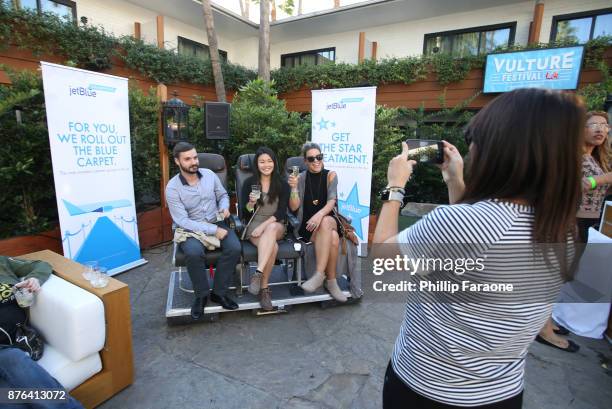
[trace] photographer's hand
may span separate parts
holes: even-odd
[[[447,185],[449,193],[449,203],[452,204],[457,203],[463,196],[465,190],[465,186],[463,176],[463,159],[460,153],[456,147],[444,140],[444,162],[439,166],[441,170],[444,180]]]
[[[387,174],[388,186],[397,187],[404,187],[410,178],[416,161],[412,160],[408,160],[408,145],[404,142],[402,142],[402,150],[401,154],[395,157],[390,161]]]
[[[398,231],[398,222],[400,206],[400,202],[392,200],[384,202],[379,216],[377,222],[373,239],[373,243],[377,244],[382,243],[395,243]],[[402,144],[402,153],[391,160],[389,164],[387,176],[388,182],[388,186],[395,187],[404,187],[411,176],[413,167],[417,163],[413,160],[408,160],[408,146],[404,141]]]

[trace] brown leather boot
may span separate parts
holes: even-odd
[[[259,294],[259,299],[262,310],[269,311],[273,310],[273,307],[271,297],[271,292],[270,288],[266,287],[267,288],[261,288]]]

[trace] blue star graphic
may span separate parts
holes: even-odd
[[[351,218],[351,223],[354,228],[357,235],[362,241],[364,240],[361,219],[369,217],[369,207],[361,205],[359,202],[359,197],[357,183],[355,183],[352,188],[346,200],[338,200],[338,205],[340,213]]]
[[[325,118],[321,118],[321,120],[317,123],[319,126],[319,130],[324,129],[328,129],[327,126],[330,121],[327,121],[323,119]]]

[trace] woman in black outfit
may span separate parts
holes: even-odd
[[[291,190],[289,206],[292,211],[296,212],[301,223],[299,232],[303,239],[314,243],[316,258],[316,272],[310,279],[303,283],[302,288],[307,292],[314,292],[325,283],[327,289],[334,299],[344,303],[347,299],[336,282],[336,265],[338,256],[339,240],[337,221],[330,215],[336,205],[337,193],[337,176],[335,172],[324,169],[323,155],[318,144],[310,142],[303,145],[302,152],[307,169],[297,177],[289,176],[289,183]]]

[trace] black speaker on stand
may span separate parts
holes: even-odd
[[[206,139],[213,141],[219,152],[222,151],[224,141],[229,140],[230,136],[230,110],[231,104],[223,102],[205,102],[205,131]]]

